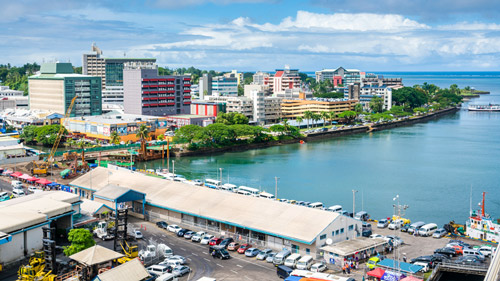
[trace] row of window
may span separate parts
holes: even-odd
[[[339,235],[344,233],[344,228],[342,228],[339,230],[332,231],[332,236],[334,236]],[[327,234],[324,234],[320,236],[320,240],[322,240],[326,239]],[[354,229],[354,225],[349,225],[348,229],[349,231],[353,231]]]

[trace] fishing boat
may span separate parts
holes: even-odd
[[[469,105],[468,108],[469,111],[500,111],[500,104],[492,104],[482,105],[477,104],[473,105]]]
[[[469,219],[466,223],[466,235],[472,238],[486,240],[494,242],[500,242],[500,225],[498,222],[494,222],[490,215],[485,213],[485,192],[483,192],[483,198],[480,204],[481,209],[477,211],[471,211]]]

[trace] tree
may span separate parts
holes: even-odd
[[[24,127],[21,134],[20,135],[20,139],[21,139],[26,143],[36,143],[37,132],[39,128],[39,127],[33,125],[29,125]]]
[[[350,123],[357,117],[357,113],[353,111],[344,111],[338,115],[339,118],[347,120],[346,121],[346,123]]]
[[[54,144],[60,129],[60,125],[47,125],[40,127],[36,130],[37,134],[36,140],[40,143],[41,143],[46,146],[50,146]],[[65,129],[64,128],[63,135],[67,134],[67,130]]]
[[[362,113],[363,112],[363,108],[362,104],[358,103],[357,103],[354,108],[354,111],[358,113]]]
[[[285,126],[278,124],[274,125],[273,125],[269,128],[271,132],[278,133],[280,134],[278,135],[283,135],[285,132],[286,131]]]
[[[299,128],[300,126],[300,125],[303,121],[303,117],[299,116],[297,117],[295,118],[297,119],[295,119],[298,124]]]
[[[428,97],[423,89],[421,90],[416,88],[408,87],[405,87],[392,91],[392,98],[393,102],[397,105],[407,105],[411,107],[409,108],[414,108],[422,106],[428,102]]]
[[[307,122],[307,127],[309,130],[309,122],[312,118],[313,116],[313,112],[309,111],[305,111],[303,115]]]
[[[222,112],[218,114],[216,119],[216,123],[221,123],[226,125],[243,124],[248,124],[249,122],[249,118],[244,115],[243,114],[234,112],[226,113]]]
[[[110,136],[110,143],[115,144],[119,144],[121,141],[121,139],[117,131],[113,131]]]
[[[159,141],[163,141],[165,139],[165,135],[163,134],[161,134],[157,136],[157,140]]]
[[[244,94],[244,89],[242,85],[238,85],[237,90],[237,95],[239,96],[243,96]]]
[[[146,140],[148,139],[149,135],[149,129],[145,124],[141,124],[136,133],[136,137],[140,139],[141,145],[141,149],[142,155],[146,155]]]
[[[329,112],[330,125],[332,125],[332,124],[333,118],[334,120],[337,116],[337,115],[334,111],[330,111],[332,112]]]
[[[236,137],[235,132],[228,126],[224,124],[219,123],[215,123],[203,128],[201,135],[201,139],[207,144],[213,143],[216,144],[223,144],[229,140],[234,140]]]
[[[317,113],[313,113],[312,116],[313,121],[316,123],[316,127],[318,127],[317,120],[318,122],[321,118],[321,115]]]
[[[200,136],[200,134],[203,130],[201,126],[195,125],[185,125],[187,126],[183,126],[176,131],[175,134],[178,137],[187,141],[191,143]]]
[[[323,120],[323,127],[326,126],[326,122],[329,118],[330,120],[330,112],[326,111],[322,111],[320,114],[320,115]]]
[[[381,97],[375,96],[370,100],[369,105],[370,109],[375,113],[380,113],[383,111],[384,101]]]
[[[66,256],[70,256],[81,251],[91,247],[96,244],[90,231],[86,229],[81,228],[79,229],[70,229],[68,236],[68,240],[72,244],[69,246],[64,246],[63,251]]]
[[[314,93],[314,96],[319,98],[323,98],[338,99],[344,98],[344,93],[340,92],[329,92],[323,93],[317,92],[319,93]]]
[[[240,124],[236,124],[234,125],[230,125],[229,128],[235,132],[236,137],[247,137],[252,136],[252,138],[255,134],[255,130],[253,130],[253,126]]]

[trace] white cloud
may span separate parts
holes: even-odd
[[[239,3],[267,3],[275,1],[263,0],[184,0],[180,1],[176,0],[158,0],[154,2],[155,6],[164,8],[173,9],[177,9],[190,6],[197,6],[209,3],[220,5],[225,5]]]

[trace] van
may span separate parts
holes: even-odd
[[[251,194],[249,192],[242,190],[237,190],[236,193],[242,195],[250,196]]]
[[[15,198],[18,198],[26,195],[27,194],[23,191],[25,190],[19,189],[13,189],[12,193]]]
[[[359,211],[361,212],[356,213],[354,217],[354,219],[356,219],[362,221],[367,221],[369,219],[369,215],[368,213],[364,211]]]
[[[331,206],[327,208],[328,211],[337,212],[341,212],[342,210],[342,206],[340,205],[333,205],[335,206]]]
[[[425,223],[421,221],[417,221],[419,222],[412,223],[409,227],[407,231],[409,234],[413,234],[415,232],[413,231],[418,231],[421,227],[425,225]]]
[[[17,180],[13,180],[11,183],[11,186],[15,189],[22,189],[23,187],[23,186],[22,182]]]
[[[156,281],[172,281],[177,280],[175,275],[172,273],[166,273],[162,275],[157,278],[156,277]]]
[[[220,189],[225,191],[234,192],[237,188],[237,186],[233,184],[227,183],[225,184],[223,184]]]
[[[6,192],[0,192],[0,202],[3,201],[8,200],[10,197],[10,195]]]
[[[472,255],[478,257],[480,260],[484,261],[485,257],[478,249],[464,248],[463,251],[463,256],[470,255]]]
[[[301,255],[296,253],[291,255],[285,259],[284,265],[290,267],[290,268],[294,268],[297,264],[301,257]]]
[[[147,270],[148,272],[159,276],[163,275],[168,272],[169,267],[166,265],[153,265],[147,268]]]
[[[421,236],[431,236],[438,228],[437,224],[433,223],[430,223],[425,225],[420,228],[418,234]]]
[[[285,279],[285,278],[289,277],[293,270],[293,269],[283,265],[279,265],[277,268],[277,274],[279,278]]]
[[[312,208],[323,209],[323,203],[319,202],[313,202],[315,203],[310,203],[308,207]]]
[[[219,189],[221,186],[221,182],[218,180],[210,179],[206,179],[205,182],[205,186],[210,188]]]
[[[313,257],[309,255],[307,255],[303,257],[297,262],[296,267],[297,269],[308,270],[309,270],[314,262]]]
[[[272,194],[265,192],[261,192],[259,195],[260,198],[273,199],[276,197]]]
[[[284,249],[277,254],[276,255],[273,260],[273,264],[275,265],[279,265],[283,264],[286,258],[291,255],[291,253],[288,249]]]
[[[249,187],[245,186],[239,186],[238,191],[238,193],[243,194],[239,192],[241,191],[246,192],[255,197],[258,197],[260,192],[259,189]]]

